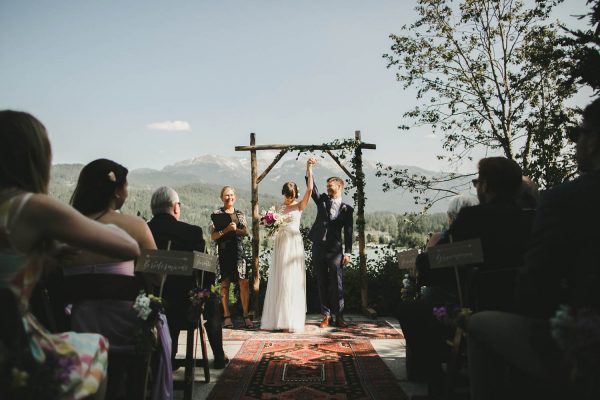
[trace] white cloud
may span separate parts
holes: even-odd
[[[148,129],[166,131],[190,131],[192,126],[186,121],[165,121],[163,122],[157,122],[148,124],[147,127]]]

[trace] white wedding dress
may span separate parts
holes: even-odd
[[[298,209],[298,204],[283,207],[281,214],[285,217],[286,224],[282,225],[275,234],[271,264],[268,273],[268,281],[261,322],[261,329],[273,330],[282,329],[288,329],[292,332],[300,332],[304,330],[306,311],[306,273],[305,260],[302,236],[299,229],[302,212]]]

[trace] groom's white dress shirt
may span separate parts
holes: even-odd
[[[342,201],[341,196],[336,198],[331,198],[330,219],[333,220],[337,218],[341,205]],[[344,253],[345,256],[351,256],[351,254],[349,253]]]
[[[337,197],[339,198],[332,198],[331,200],[330,217],[332,220],[337,218],[341,204],[341,197]]]

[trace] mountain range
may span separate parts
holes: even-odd
[[[130,187],[133,191],[149,193],[154,189],[163,185],[175,187],[193,187],[194,192],[214,192],[214,206],[219,205],[218,193],[223,185],[230,185],[238,189],[238,203],[243,196],[248,196],[247,202],[250,202],[251,167],[249,157],[228,157],[216,155],[204,155],[192,159],[181,161],[158,170],[146,168],[131,170],[128,176]],[[422,211],[422,206],[415,203],[412,194],[400,189],[391,190],[387,192],[382,191],[385,178],[376,176],[376,163],[364,160],[363,167],[365,178],[366,211],[370,212],[385,211],[397,213]],[[297,159],[293,158],[280,160],[259,185],[259,203],[263,209],[279,201],[283,184],[288,181],[296,181],[302,194],[304,185],[305,163],[307,156]],[[57,164],[52,167],[51,193],[66,201],[72,192],[82,165],[78,164]],[[316,184],[319,190],[324,190],[326,179],[331,176],[346,178],[345,174],[331,158],[319,158],[314,170]],[[428,176],[433,176],[438,173],[415,167],[397,165],[398,170],[406,168],[412,173]],[[265,157],[257,160],[259,176],[271,162],[272,158]],[[442,212],[446,210],[447,201],[440,201],[429,212]],[[351,202],[351,192],[344,195]]]

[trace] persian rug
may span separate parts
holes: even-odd
[[[368,340],[315,339],[306,340],[247,340],[221,376],[208,397],[213,400],[224,399],[239,399],[243,400],[260,399],[352,399],[356,400],[371,399],[408,399],[400,387],[394,376],[374,349]]]
[[[298,338],[299,339],[315,336],[333,339],[404,339],[401,331],[395,328],[386,321],[381,320],[379,321],[347,321],[349,325],[347,328],[338,328],[334,327],[320,328],[318,321],[308,321],[305,326],[305,331],[301,333],[289,333],[266,331],[260,331],[260,322],[255,322],[255,330],[247,330],[242,328],[226,329],[223,330],[223,341],[244,341],[250,339],[262,339],[266,340],[275,338],[288,339]]]

